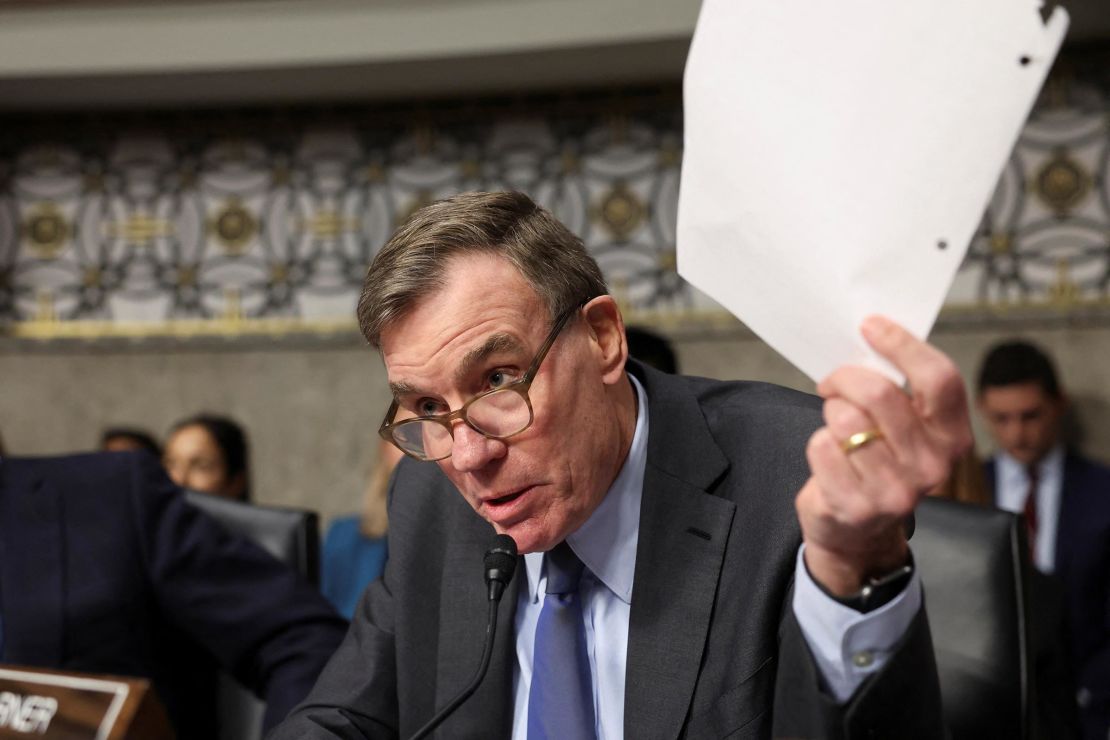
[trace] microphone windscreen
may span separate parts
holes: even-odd
[[[487,582],[491,580],[496,580],[507,584],[511,579],[517,563],[517,548],[514,540],[508,535],[500,534],[485,555],[484,562]]]

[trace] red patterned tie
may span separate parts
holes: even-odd
[[[1037,497],[1038,473],[1036,464],[1031,464],[1026,468],[1029,482],[1023,511],[1026,523],[1031,560],[1035,563],[1037,529],[1038,525],[1037,514]]]

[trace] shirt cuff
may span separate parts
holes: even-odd
[[[922,587],[917,567],[902,592],[885,605],[865,614],[839,603],[825,594],[813,580],[804,564],[804,543],[796,554],[795,585],[792,608],[828,691],[840,705],[847,702],[867,677],[881,670],[920,609],[922,602]]]

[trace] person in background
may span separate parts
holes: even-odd
[[[1025,515],[1034,566],[1048,577],[1040,580],[1059,587],[1070,645],[1071,666],[1077,688],[1076,697],[1085,738],[1104,740],[1110,735],[1110,467],[1084,457],[1064,444],[1060,430],[1068,402],[1050,358],[1030,342],[1015,340],[997,345],[986,354],[978,378],[978,407],[996,443],[996,451],[984,468],[996,507]]]
[[[382,574],[387,556],[387,497],[392,471],[403,455],[396,446],[378,439],[378,461],[367,481],[360,515],[337,518],[330,526],[325,537],[321,561],[321,589],[325,597],[348,619],[352,618],[358,602],[367,586]]]
[[[228,531],[186,500],[181,489],[171,483],[156,459],[140,452],[0,459],[0,642],[0,662],[67,671],[146,677],[151,681],[180,740],[219,738],[218,677],[221,667],[267,702],[264,727],[274,726],[307,694],[323,666],[342,640],[347,624],[308,581],[252,543]]]
[[[250,501],[250,484],[247,437],[242,427],[230,418],[206,413],[202,413],[177,422],[171,429],[164,452],[163,463],[171,479],[178,485],[184,488],[245,502]]]
[[[102,432],[100,447],[101,451],[122,451],[145,450],[160,459],[162,455],[161,447],[153,435],[143,430],[129,427],[109,427]]]
[[[672,374],[678,373],[679,369],[676,354],[669,340],[657,333],[644,327],[629,326],[625,329],[629,355],[635,359],[660,371]]]

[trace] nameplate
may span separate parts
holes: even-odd
[[[0,738],[21,738],[111,740],[139,736],[133,724],[141,705],[153,702],[153,697],[143,698],[150,688],[146,680],[109,677],[0,666]],[[158,737],[165,737],[169,730],[159,722]]]

